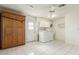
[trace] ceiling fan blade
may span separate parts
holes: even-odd
[[[67,4],[62,4],[57,7],[62,7],[66,5]]]

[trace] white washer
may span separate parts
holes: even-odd
[[[51,31],[46,31],[40,30],[39,33],[39,41],[42,42],[46,42],[50,41],[54,39],[53,36],[53,32]]]

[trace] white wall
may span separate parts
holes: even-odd
[[[65,18],[66,28],[65,32],[66,34],[66,43],[74,44],[79,45],[79,6],[75,6],[77,7],[72,7],[72,10],[67,14]]]
[[[56,40],[64,40],[65,42],[65,18],[63,16],[62,18],[56,19],[53,21],[53,25],[54,29],[55,37]]]

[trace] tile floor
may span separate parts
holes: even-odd
[[[0,55],[78,55],[79,53],[79,46],[71,45],[67,44],[63,41],[59,41],[55,40],[50,42],[45,43],[39,42],[30,42],[25,45],[20,46],[6,49],[2,50],[0,50]]]

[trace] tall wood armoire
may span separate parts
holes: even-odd
[[[21,45],[25,44],[25,16],[13,13],[7,12],[1,12],[0,15],[0,49],[7,48],[8,48]]]

